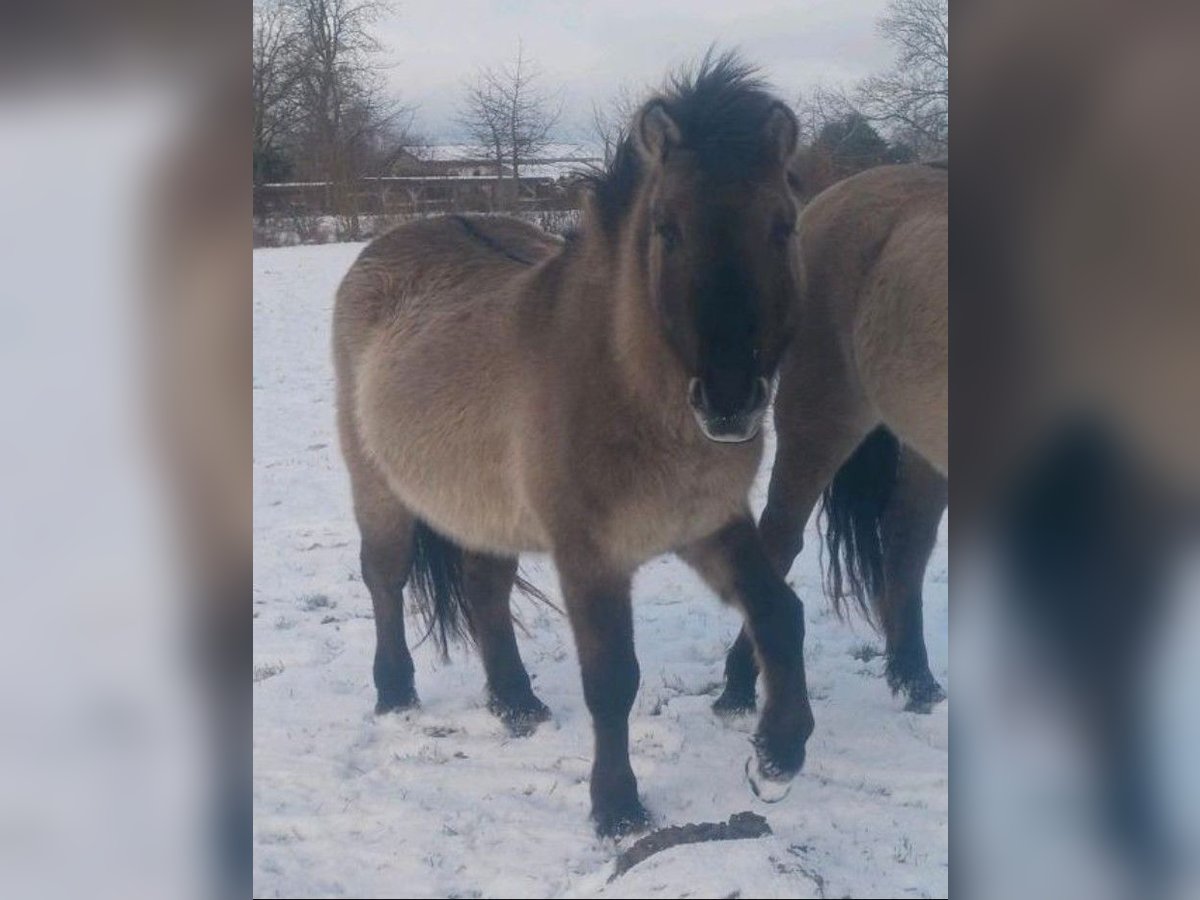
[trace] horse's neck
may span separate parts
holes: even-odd
[[[592,373],[611,381],[607,388],[639,409],[628,410],[646,417],[664,418],[673,424],[686,410],[686,382],[656,318],[646,288],[646,277],[631,241],[618,248],[603,235],[593,234],[580,237],[585,242],[567,263],[572,270],[563,283],[567,295],[562,299],[578,307],[571,319],[579,333],[570,339],[583,342],[600,340],[605,344],[603,372]]]
[[[667,340],[648,291],[648,274],[631,238],[627,238],[626,243],[615,256],[609,298],[611,313],[609,328],[616,364],[623,385],[647,416],[659,419],[674,430],[685,417],[690,421],[686,406],[686,378]]]

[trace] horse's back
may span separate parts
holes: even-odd
[[[855,337],[861,369],[874,385],[874,401],[890,427],[944,475],[948,473],[948,287],[947,250],[948,220],[946,171],[916,166],[917,172],[905,174],[897,213],[863,287],[865,296]]]
[[[831,245],[840,245],[857,254],[865,261],[880,250],[894,228],[910,216],[947,215],[948,179],[946,169],[933,166],[912,164],[880,166],[856,174],[836,183],[814,198],[804,210],[800,227],[806,256],[814,255],[813,247],[827,248]]]
[[[807,288],[805,302],[820,308],[819,321],[828,321],[837,332],[865,393],[883,422],[943,473],[947,473],[948,337],[947,227],[947,170],[919,165],[877,167],[843,180],[818,196],[804,212],[801,233]]]
[[[392,318],[417,304],[445,305],[466,301],[484,302],[497,297],[504,284],[557,252],[563,246],[561,240],[529,224],[511,218],[456,215],[416,220],[403,224],[378,237],[365,247],[343,280],[337,299],[337,318],[364,318],[372,322]]]
[[[370,243],[360,255],[359,260],[408,260],[414,254],[432,254],[433,261],[445,254],[458,261],[476,258],[482,263],[533,265],[561,248],[562,240],[533,225],[508,216],[466,215],[449,215],[414,220],[393,228]]]

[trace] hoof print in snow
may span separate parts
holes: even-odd
[[[422,732],[426,737],[443,738],[461,732],[461,729],[450,726],[435,726],[425,727]]]
[[[727,822],[713,823],[697,823],[663,828],[643,837],[617,857],[613,874],[607,880],[611,882],[648,858],[672,847],[693,843],[749,839],[754,839],[772,834],[772,830],[764,817],[752,812],[744,811],[731,816]]]

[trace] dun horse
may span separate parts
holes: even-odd
[[[793,235],[798,208],[786,175],[798,139],[795,118],[734,55],[706,60],[640,109],[610,168],[594,178],[579,234],[563,243],[520,221],[456,216],[409,223],[372,242],[353,265],[337,295],[334,330],[341,438],[360,529],[363,579],[373,599],[377,636],[374,672],[380,712],[416,704],[412,660],[406,646],[401,589],[409,581],[444,638],[468,630],[481,648],[493,711],[520,733],[549,714],[533,693],[515,641],[508,606],[519,552],[549,551],[557,567],[580,661],[585,699],[593,720],[592,815],[601,834],[615,834],[647,824],[628,754],[628,717],[639,682],[630,601],[630,578],[643,561],[676,551],[727,601],[742,609],[747,633],[765,673],[766,700],[754,740],[758,777],[786,782],[800,769],[813,723],[802,664],[803,609],[764,551],[746,500],[763,451],[760,430],[771,385],[789,338],[800,271]]]
[[[838,183],[818,195],[802,214],[798,239],[806,281],[797,301],[797,332],[782,367],[775,409],[778,449],[760,532],[776,570],[785,576],[802,546],[803,529],[823,490],[830,591],[838,603],[846,586],[865,611],[868,597],[887,636],[887,680],[894,691],[907,694],[909,710],[927,711],[946,695],[929,670],[923,633],[921,583],[946,504],[948,368],[947,301],[947,179],[944,167],[891,166],[872,169]],[[751,642],[743,629],[726,660],[726,688],[714,707],[720,712],[737,712],[754,708],[756,669]]]

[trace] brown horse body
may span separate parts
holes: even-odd
[[[341,437],[362,537],[363,576],[375,606],[377,637],[375,676],[381,712],[415,703],[412,661],[405,643],[401,590],[411,573],[444,630],[460,610],[483,655],[493,709],[519,734],[549,714],[533,693],[514,639],[507,603],[520,551],[549,551],[556,564],[576,641],[596,741],[592,785],[593,815],[602,834],[619,832],[646,823],[629,760],[627,720],[639,679],[633,646],[629,588],[634,569],[655,555],[675,550],[696,567],[721,597],[741,608],[767,678],[768,698],[755,740],[760,777],[788,779],[801,767],[812,720],[803,677],[803,608],[764,554],[745,499],[762,455],[758,424],[790,330],[788,320],[799,274],[791,240],[796,208],[785,177],[796,135],[794,118],[735,59],[712,60],[641,110],[611,170],[599,177],[579,235],[565,243],[511,220],[452,217],[405,224],[367,247],[338,291],[334,333]]]
[[[922,629],[921,581],[946,504],[948,371],[947,172],[941,168],[914,165],[878,167],[843,180],[819,194],[803,212],[798,233],[806,282],[797,299],[797,333],[782,367],[774,411],[778,446],[767,503],[759,527],[776,570],[785,575],[800,551],[804,526],[824,490],[827,534],[835,593],[842,589],[839,556],[845,556],[851,594],[872,604],[887,638],[889,683],[908,695],[910,709],[926,710],[945,695],[929,671]],[[753,708],[756,670],[749,641],[743,632],[729,654],[726,690],[715,706],[723,712]]]

